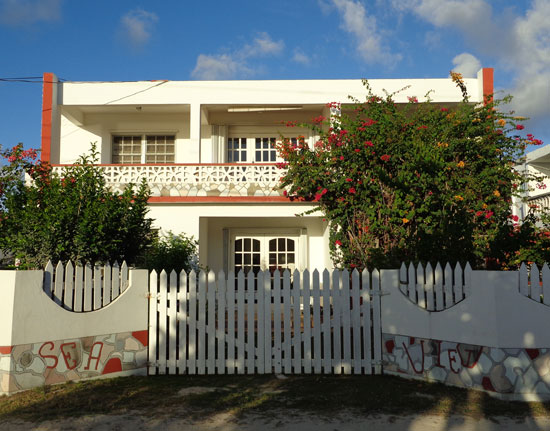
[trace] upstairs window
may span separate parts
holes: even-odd
[[[174,163],[175,157],[175,135],[115,135],[112,139],[112,163],[117,164],[141,164],[146,163],[150,164],[165,163]]]
[[[227,141],[227,157],[226,159],[228,163],[274,163],[281,160],[278,157],[276,147],[277,140],[280,139],[273,136],[255,136],[253,137],[229,137]],[[293,143],[297,142],[297,138],[290,138]]]

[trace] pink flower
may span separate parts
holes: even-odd
[[[344,160],[344,156],[340,156],[340,160],[343,161]]]
[[[357,153],[358,153],[362,150],[358,149],[353,150]]]
[[[485,218],[488,219],[492,217],[494,213],[493,211],[487,211],[485,215]]]
[[[517,215],[513,215],[512,218],[512,219],[514,222],[518,222],[519,221],[519,217]]]
[[[523,130],[524,128],[525,127],[521,124],[517,124],[516,126],[516,130]]]
[[[354,181],[350,178],[346,178],[345,182],[346,181],[347,182],[351,182]]]
[[[288,196],[288,192],[285,190],[284,189],[283,194],[286,198]]]
[[[418,100],[416,96],[411,96],[413,97],[408,97],[408,101],[411,103],[418,103]]]
[[[354,187],[350,187],[348,191],[350,194],[354,194],[356,193],[356,189]]]
[[[366,141],[365,144],[366,147],[372,147],[373,145],[374,144],[370,141]]]
[[[475,215],[478,217],[481,217],[479,216],[483,215],[483,211],[477,211]]]
[[[441,112],[448,112],[448,108],[441,108]]]

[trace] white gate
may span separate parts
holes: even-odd
[[[216,279],[215,273],[196,272],[178,274],[173,271],[168,275],[164,270],[159,276],[154,270],[150,275],[149,340],[149,374],[249,374],[280,373],[291,374],[312,373],[381,374],[380,282],[379,272],[337,271],[294,271],[292,276],[287,269],[281,276],[277,270],[273,276],[269,271],[249,272],[248,278],[241,272],[236,276],[230,271],[227,277],[221,271]]]

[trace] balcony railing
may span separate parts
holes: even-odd
[[[253,196],[283,196],[283,190],[278,187],[280,177],[286,172],[273,164],[181,164],[139,165],[97,165],[103,170],[107,185],[114,190],[122,191],[129,183],[138,184],[145,179],[151,191],[151,196],[200,196],[208,197]],[[55,170],[61,170],[62,166],[56,166]]]
[[[545,193],[547,194],[540,195],[536,197],[528,199],[527,206],[535,210],[535,212],[539,214],[543,212],[547,212],[550,208],[550,193]]]

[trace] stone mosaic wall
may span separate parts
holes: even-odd
[[[550,399],[550,348],[540,349],[509,349],[485,347],[444,341],[424,339],[397,335],[383,334],[383,365],[385,373],[422,378],[431,381],[436,381],[455,386],[485,390],[505,398],[529,399],[538,398]]]
[[[22,345],[0,347],[0,393],[11,393],[39,386],[60,383],[68,381],[97,377],[108,374],[146,374],[147,356],[147,344],[148,336],[146,331],[128,332],[66,340],[51,341]]]

